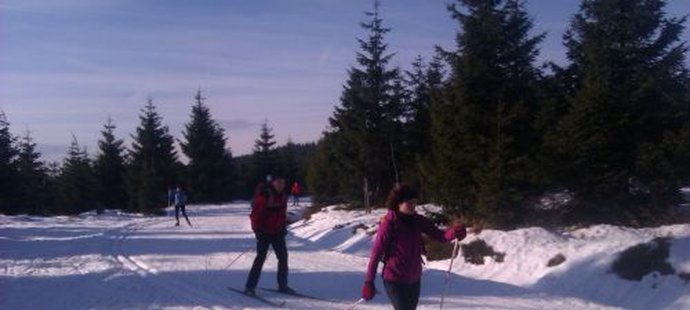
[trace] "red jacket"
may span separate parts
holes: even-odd
[[[271,235],[277,235],[285,230],[287,221],[287,195],[284,193],[278,193],[270,185],[260,186],[255,193],[252,202],[252,208],[250,216],[252,230],[257,233],[261,233]]]
[[[299,183],[296,182],[292,184],[291,190],[291,194],[295,196],[298,196],[300,194],[301,190]]]

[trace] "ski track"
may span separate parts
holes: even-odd
[[[45,218],[18,217],[14,219],[0,216],[0,232],[8,232],[0,238],[0,309],[276,309],[229,290],[225,286],[241,288],[254,258],[254,241],[247,218],[248,208],[246,203],[217,206],[194,206],[189,213],[195,227],[174,227],[171,216],[154,218],[131,215],[119,215]],[[594,273],[581,275],[576,283],[547,281],[533,289],[529,278],[497,282],[493,279],[526,271],[542,277],[545,273],[529,263],[531,252],[552,249],[569,251],[588,250],[581,244],[563,243],[539,229],[524,230],[521,238],[537,240],[537,247],[520,249],[514,254],[519,263],[479,273],[481,269],[461,263],[453,272],[454,279],[448,285],[444,309],[622,309],[596,301],[603,288],[615,288],[607,295],[619,299],[638,298],[631,286],[617,286],[614,278],[597,279]],[[357,299],[367,262],[366,251],[368,239],[352,235],[359,220],[331,211],[318,216],[330,217],[330,222],[308,223],[304,221],[291,226],[288,242],[290,267],[290,285],[299,292],[327,299],[322,301],[264,291],[260,295],[277,302],[285,301],[284,309],[350,309]],[[447,262],[432,262],[425,267],[419,309],[438,309]],[[357,305],[355,309],[374,310],[391,309],[378,276],[375,285],[380,292],[372,301]],[[259,283],[260,287],[274,288],[277,259],[270,251]],[[571,238],[606,237],[607,226],[573,236]],[[635,309],[658,308],[655,299],[642,299]],[[600,264],[604,257],[591,255],[583,263]],[[499,235],[497,244],[513,244],[507,235]],[[602,286],[576,288],[577,284],[593,283],[601,280]],[[335,225],[341,215],[346,225]],[[621,249],[627,246],[624,239],[611,243],[622,242]],[[595,297],[590,300],[581,298],[582,294]],[[621,231],[624,236],[639,232]]]
[[[122,268],[138,275],[144,280],[149,287],[158,287],[153,289],[149,288],[148,290],[155,293],[160,292],[164,292],[162,294],[173,292],[176,297],[182,296],[187,303],[185,304],[196,305],[194,309],[237,309],[237,301],[211,294],[207,291],[198,289],[199,285],[192,285],[174,278],[168,275],[160,274],[156,268],[152,268],[140,258],[134,256],[130,256],[127,251],[127,241],[130,236],[147,227],[154,226],[171,221],[168,219],[155,219],[130,225],[122,230],[121,234],[117,238],[112,254],[120,264]],[[155,294],[151,296],[152,304],[157,304],[165,297],[160,294]]]
[[[199,287],[204,287],[202,283],[189,283],[162,273],[139,257],[130,255],[128,251],[128,240],[138,232],[145,231],[147,227],[158,227],[162,224],[170,223],[171,219],[152,219],[126,226],[116,238],[111,256],[118,262],[124,271],[136,274],[146,283],[148,292],[155,293],[150,296],[151,304],[160,304],[159,301],[168,297],[165,292],[174,292],[175,297],[183,297],[181,304],[194,305],[194,309],[263,309],[267,307],[262,303],[226,290],[222,287],[210,292]],[[314,301],[322,305],[307,306],[301,303],[300,298],[266,293],[271,299],[285,300],[286,304],[282,309],[290,309],[291,304],[297,309],[324,309],[323,303],[329,303],[325,301]],[[238,255],[223,269],[228,270],[234,262],[245,256],[253,256],[250,252],[255,249],[251,247]],[[247,216],[241,210],[239,214],[227,214],[233,216]],[[335,309],[342,308],[338,305],[330,305],[328,309]],[[208,266],[208,259],[204,265]],[[117,301],[110,301],[111,305]]]

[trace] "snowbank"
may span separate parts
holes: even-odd
[[[461,243],[466,244],[481,238],[496,251],[505,253],[505,259],[501,263],[488,259],[484,265],[473,265],[458,258],[453,267],[453,272],[463,277],[495,283],[501,283],[517,289],[528,289],[537,294],[547,294],[571,297],[594,301],[601,304],[631,309],[690,309],[690,285],[677,274],[690,272],[690,224],[654,228],[636,229],[607,225],[599,225],[567,232],[558,233],[539,228],[528,228],[509,231],[485,230],[478,235],[470,235]],[[371,246],[371,236],[375,231],[378,221],[386,210],[374,210],[370,215],[360,211],[340,211],[337,206],[331,206],[312,216],[310,220],[294,223],[291,229],[295,236],[316,242],[321,246],[345,253],[366,257]],[[639,282],[623,280],[610,272],[611,264],[622,251],[638,244],[648,242],[658,237],[667,237],[671,239],[671,249],[668,261],[678,273],[671,275],[650,274]],[[450,261],[429,262],[426,267],[431,270],[441,272],[446,270]],[[566,260],[558,266],[548,267],[547,262],[558,254],[565,256]],[[428,204],[425,209],[435,209]]]
[[[109,211],[101,215],[90,213],[69,217],[0,216],[0,309],[267,309],[264,305],[246,297],[228,291],[225,286],[242,287],[254,258],[255,241],[248,222],[249,205],[246,201],[223,205],[190,205],[187,209],[194,227],[175,226],[170,209],[166,217],[149,217]],[[422,280],[422,290],[419,309],[438,309],[441,297],[445,297],[445,309],[690,309],[690,283],[676,275],[649,274],[640,281],[626,281],[608,271],[619,253],[630,247],[660,237],[670,238],[671,246],[668,261],[678,273],[690,274],[690,224],[641,229],[602,225],[565,232],[553,232],[538,227],[508,231],[485,230],[462,241],[465,245],[480,238],[497,251],[506,253],[503,263],[487,259],[483,265],[473,265],[457,258],[450,275],[446,274],[449,260],[427,263]],[[294,221],[289,230],[290,285],[299,291],[325,298],[330,302],[288,297],[262,292],[268,298],[285,301],[287,309],[347,309],[359,296],[372,237],[385,210],[374,210],[369,214],[362,211],[348,211],[336,206],[327,207],[307,220],[297,220],[309,203],[288,208]],[[275,288],[276,260],[271,253],[266,262],[259,286]],[[384,294],[356,308],[379,310],[391,308]],[[564,255],[565,261],[555,267],[547,267],[548,261],[558,254]],[[437,207],[426,205],[421,210],[439,211]],[[376,285],[381,291],[382,285],[378,276]]]

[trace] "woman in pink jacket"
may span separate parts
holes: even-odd
[[[457,225],[443,231],[439,229],[427,218],[415,212],[417,196],[417,190],[406,184],[397,184],[391,191],[386,202],[389,211],[381,222],[372,246],[365,278],[365,282],[362,288],[362,299],[371,300],[375,294],[374,278],[380,261],[384,264],[382,272],[383,282],[388,296],[395,310],[411,310],[416,309],[420,292],[420,281],[423,261],[421,256],[423,250],[422,233],[437,241],[444,242],[449,242],[455,239],[462,240],[466,235],[465,227]]]

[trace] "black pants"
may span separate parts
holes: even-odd
[[[186,213],[186,209],[185,205],[175,205],[175,217],[177,222],[179,223],[179,215],[180,209],[182,213],[188,224],[189,223],[190,223],[189,219]]]
[[[264,262],[265,262],[269,246],[272,246],[278,260],[278,264],[277,281],[280,288],[287,287],[288,263],[288,255],[285,238],[285,234],[281,233],[277,235],[257,235],[257,254],[254,261],[245,286],[247,288],[255,288],[258,282]]]
[[[419,281],[413,284],[407,284],[384,281],[384,285],[388,296],[395,310],[415,310],[417,306],[419,298],[420,292],[420,283]]]

